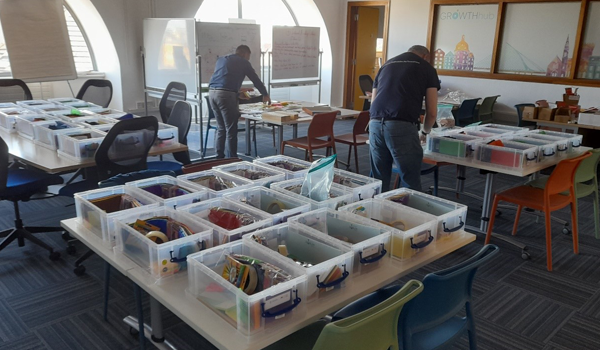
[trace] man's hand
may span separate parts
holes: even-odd
[[[269,95],[263,95],[263,103],[267,103],[269,105],[271,104],[271,100]]]
[[[426,142],[427,136],[428,135],[426,135],[421,132],[419,132],[419,137],[421,144],[424,144]]]

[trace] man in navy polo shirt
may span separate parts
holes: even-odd
[[[237,157],[237,127],[240,116],[238,98],[238,93],[241,87],[243,80],[247,76],[263,96],[263,102],[270,103],[271,101],[265,86],[257,75],[249,61],[251,52],[248,46],[244,45],[237,46],[235,54],[224,56],[219,58],[216,63],[214,72],[209,83],[209,100],[217,122],[216,145],[217,158],[225,158],[225,145],[227,145],[228,157]]]
[[[382,180],[382,191],[389,191],[392,168],[394,164],[400,169],[401,186],[421,191],[420,171],[423,154],[421,143],[430,131],[437,117],[437,92],[440,88],[439,78],[436,71],[429,62],[429,50],[425,47],[416,44],[406,52],[387,61],[380,69],[374,81],[370,111],[369,135],[371,162],[371,169],[373,177]],[[425,120],[420,131],[420,117],[424,96],[426,111]]]

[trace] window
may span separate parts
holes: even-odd
[[[64,9],[66,22],[73,52],[76,69],[78,73],[84,73],[95,70],[95,65],[86,39],[75,18],[71,14],[68,8],[65,5]],[[0,76],[10,76],[11,72],[8,52],[7,51],[1,26],[0,27]]]

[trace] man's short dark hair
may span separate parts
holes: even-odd
[[[241,45],[237,47],[235,53],[239,55],[248,54],[248,55],[252,53],[251,52],[250,48],[246,45]]]
[[[419,45],[415,45],[410,48],[409,48],[408,52],[410,52],[414,53],[418,55],[429,55],[430,53],[430,51],[424,46]]]

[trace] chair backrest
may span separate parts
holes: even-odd
[[[190,129],[192,118],[192,109],[190,104],[185,101],[177,101],[173,107],[172,111],[167,123],[178,128],[178,135],[179,143],[187,145],[187,136]],[[173,157],[179,162],[183,164],[187,164],[191,163],[190,157],[188,151],[179,152],[173,153]]]
[[[166,123],[171,113],[171,111],[175,103],[180,100],[186,101],[187,93],[187,89],[185,84],[180,82],[170,82],[167,86],[159,104],[159,110],[161,117],[163,123]]]
[[[479,115],[485,115],[492,114],[494,105],[497,99],[501,95],[496,95],[498,96],[492,96],[484,98],[481,105],[479,107]]]
[[[582,160],[578,167],[576,171],[575,178],[575,183],[579,183],[588,181],[594,179],[597,175],[597,170],[598,164],[600,160],[600,148],[590,150],[591,156]]]
[[[362,91],[363,95],[366,95],[366,92],[372,92],[373,86],[373,79],[368,75],[360,75],[359,78],[359,85]]]
[[[211,120],[215,119],[215,115],[210,103],[209,97],[207,96],[205,96],[206,104],[208,113],[208,117],[207,124],[209,125]]]
[[[457,114],[458,112],[458,119],[465,119],[472,118],[474,114],[475,109],[480,98],[477,98],[473,99],[467,99],[463,101],[458,109]]]
[[[550,195],[557,194],[570,190],[574,186],[575,176],[577,169],[582,160],[591,156],[592,152],[586,152],[586,153],[574,158],[566,159],[558,163],[548,179],[544,189],[546,199],[548,199]]]
[[[360,349],[378,350],[397,349],[398,345],[398,335],[397,328],[399,316],[404,305],[422,292],[424,288],[421,282],[411,279],[407,284],[392,296],[376,306],[344,319],[330,323],[325,326],[315,344],[313,350],[343,349],[347,350]]]
[[[33,100],[32,94],[25,82],[19,79],[0,79],[0,102],[14,102],[22,100]]]
[[[320,137],[329,136],[333,139],[334,137],[333,129],[333,125],[336,119],[337,114],[336,110],[332,112],[321,113],[314,116],[308,128],[307,135],[309,140]]]
[[[147,168],[147,159],[149,151],[156,139],[158,128],[158,122],[156,118],[152,116],[136,118],[121,121],[115,124],[109,131],[95,153],[95,159],[98,175],[98,180],[102,181],[118,174],[130,173],[130,172],[143,170]]]
[[[112,98],[113,91],[113,87],[111,81],[103,79],[88,79],[82,86],[76,96],[76,98],[99,105],[106,108],[109,105]]]
[[[399,327],[401,341],[410,344],[412,334],[435,327],[457,315],[471,299],[473,281],[478,268],[498,254],[499,248],[494,245],[485,245],[479,252],[470,258],[450,268],[428,274],[423,280],[424,292],[410,302],[406,304],[400,316]],[[406,344],[404,348],[411,348]]]
[[[517,110],[518,122],[517,126],[521,126],[522,124],[522,114],[524,107],[535,107],[535,104],[531,103],[524,103],[520,104],[517,104],[514,106],[516,109]]]
[[[9,157],[9,149],[7,145],[4,140],[0,136],[0,192],[2,192],[6,189],[8,177]]]
[[[370,115],[369,111],[364,111],[359,114],[359,115],[356,120],[354,125],[353,130],[354,141],[356,141],[356,135],[366,134],[369,132],[366,129],[369,123],[370,119]]]
[[[209,160],[198,162],[182,166],[182,170],[183,174],[187,174],[201,171],[210,170],[215,166],[224,165],[232,163],[244,161],[240,158],[225,158],[219,159]]]

